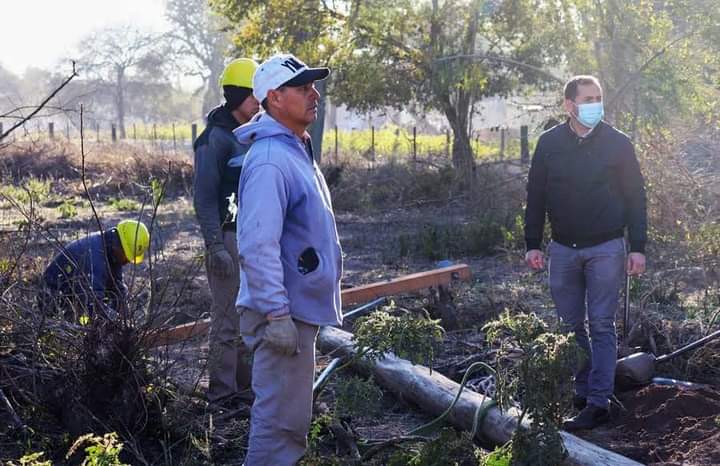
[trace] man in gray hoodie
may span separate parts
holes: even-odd
[[[256,398],[251,411],[251,426],[246,466],[270,465],[277,466],[294,465],[304,452],[312,414],[312,389],[315,367],[315,342],[320,326],[341,324],[340,282],[342,271],[342,255],[329,193],[325,180],[313,158],[312,147],[306,128],[316,119],[319,96],[313,81],[325,79],[329,73],[328,68],[309,68],[293,55],[281,54],[268,59],[256,71],[253,81],[254,94],[265,110],[233,132],[241,144],[253,144],[246,155],[239,186],[238,245],[241,268],[241,286],[236,305],[240,314],[240,331],[245,342],[253,351],[252,387]]]
[[[251,372],[248,353],[240,340],[235,302],[239,286],[239,266],[235,235],[236,191],[241,169],[241,161],[249,146],[238,143],[231,131],[249,120],[260,108],[252,93],[252,77],[258,66],[252,59],[242,58],[232,61],[224,70],[220,80],[226,102],[212,110],[207,117],[207,126],[194,143],[194,207],[204,240],[206,249],[205,257],[209,287],[212,295],[211,322],[209,337],[209,386],[207,396],[209,402],[216,407],[233,407],[244,398],[237,396],[250,387]]]

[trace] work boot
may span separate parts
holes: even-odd
[[[608,421],[609,417],[609,411],[607,408],[591,405],[587,405],[579,414],[563,422],[563,430],[570,432],[581,430],[592,429]]]
[[[576,410],[581,411],[587,406],[587,398],[576,394],[573,397],[573,405]]]

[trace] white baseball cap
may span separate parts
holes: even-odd
[[[262,103],[265,99],[269,91],[277,89],[283,86],[288,86],[292,87],[301,86],[313,81],[322,80],[328,77],[330,70],[324,67],[318,68],[310,68],[292,54],[276,54],[261,64],[254,73],[253,80],[253,92],[258,102]]]

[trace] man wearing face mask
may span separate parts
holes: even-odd
[[[552,237],[548,247],[550,291],[563,329],[575,333],[578,343],[586,357],[576,372],[574,404],[580,413],[563,424],[563,428],[570,431],[593,428],[607,420],[610,396],[613,392],[617,347],[615,317],[624,274],[637,275],[645,271],[644,249],[647,237],[646,203],[644,182],[632,143],[627,136],[602,120],[604,115],[602,89],[597,79],[591,76],[575,76],[568,81],[564,90],[564,107],[569,116],[567,121],[544,132],[539,138],[530,169],[525,217],[526,262],[534,270],[544,269],[544,256],[541,248],[546,215],[550,222]],[[630,252],[626,255],[625,229]]]

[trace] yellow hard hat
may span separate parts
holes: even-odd
[[[255,71],[258,67],[258,65],[254,60],[246,58],[240,58],[232,61],[226,66],[220,77],[220,87],[228,85],[248,88],[252,89],[252,81]]]
[[[118,233],[123,250],[128,261],[134,264],[137,264],[143,261],[145,252],[149,248],[150,240],[149,232],[146,226],[141,222],[133,220],[124,220],[118,223],[117,228]]]

